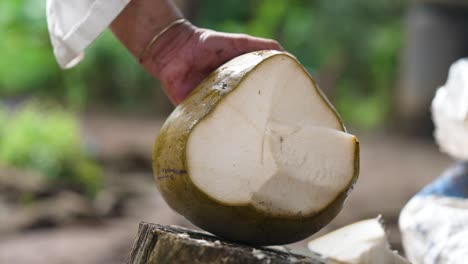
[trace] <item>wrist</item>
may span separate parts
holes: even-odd
[[[173,60],[181,50],[184,45],[193,37],[197,30],[197,28],[187,21],[186,21],[171,28],[162,34],[152,46],[148,48],[141,58],[140,62],[145,69],[158,79],[163,80],[164,78],[164,69],[166,69],[168,65],[173,65],[178,62]]]
[[[183,16],[170,0],[132,0],[113,22],[110,27],[114,34],[134,56],[138,56],[139,52],[145,48],[154,36],[160,32],[172,22],[183,17]]]

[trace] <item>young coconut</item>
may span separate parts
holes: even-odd
[[[203,81],[182,104],[177,107],[164,124],[155,142],[153,157],[154,172],[158,188],[168,204],[194,224],[221,237],[250,244],[267,245],[291,243],[306,238],[326,225],[337,215],[357,178],[359,167],[359,147],[356,137],[346,133],[343,123],[335,110],[300,63],[288,53],[275,51],[260,51],[246,54],[233,59],[216,70]]]
[[[387,240],[385,231],[379,219],[376,219],[370,219],[358,222],[341,228],[309,242],[308,247],[310,250],[318,253],[334,261],[329,261],[333,263],[366,264],[407,264],[411,263],[392,250]]]

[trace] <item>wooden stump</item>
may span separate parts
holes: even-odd
[[[220,263],[227,264],[236,263],[248,264],[267,263],[272,264],[301,263],[320,264],[328,262],[318,254],[311,253],[310,256],[304,256],[291,253],[277,249],[258,247],[253,247],[226,241],[210,234],[191,230],[175,226],[165,226],[141,222],[139,228],[138,233],[128,260],[127,264],[170,264],[174,263],[181,264],[188,263],[192,264],[203,263]]]

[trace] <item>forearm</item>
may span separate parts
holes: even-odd
[[[146,47],[153,37],[173,21],[182,17],[182,15],[175,5],[173,4],[171,0],[132,0],[127,6],[113,22],[110,27],[113,33],[134,56],[138,56],[139,52]]]

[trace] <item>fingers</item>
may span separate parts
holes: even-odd
[[[243,52],[247,52],[261,50],[266,50],[270,49],[283,51],[284,50],[282,46],[275,40],[263,38],[249,36],[249,35],[240,34],[236,34],[233,38],[235,47],[240,51]]]
[[[276,50],[283,51],[283,48],[277,41],[270,39],[255,37],[245,34],[238,34],[228,33],[214,32],[210,31],[206,38],[202,40],[202,43],[209,46],[213,45],[213,48],[221,46],[231,49],[230,53],[238,55],[254,51],[265,50]]]
[[[284,49],[280,44],[279,42],[275,40],[262,38],[252,37],[248,37],[250,40],[247,42],[252,43],[252,48],[269,49],[283,51]]]

